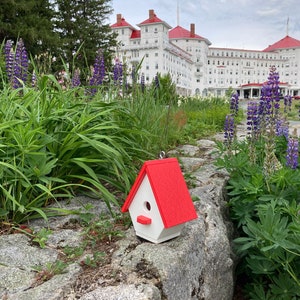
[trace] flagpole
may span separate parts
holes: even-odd
[[[179,21],[179,0],[177,0],[177,25],[178,27],[180,22]]]

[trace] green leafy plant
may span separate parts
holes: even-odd
[[[104,259],[105,255],[105,253],[97,251],[96,251],[91,255],[87,255],[84,260],[81,261],[81,265],[90,267],[95,268],[97,267],[99,262],[100,262]]]
[[[46,263],[45,266],[34,266],[33,269],[37,272],[34,285],[38,285],[44,282],[49,280],[54,276],[63,273],[68,265],[62,261],[60,260],[58,260],[52,263],[53,262],[50,262]]]
[[[38,243],[41,248],[45,248],[46,244],[47,241],[49,236],[52,232],[51,230],[44,228],[41,229],[41,230],[36,233],[33,234],[33,238],[32,241]]]

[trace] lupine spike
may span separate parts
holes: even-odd
[[[230,110],[233,115],[236,116],[238,115],[239,105],[239,94],[237,93],[233,93],[231,97],[230,106]]]
[[[283,118],[278,118],[276,121],[276,135],[279,136],[283,136],[287,139],[288,139],[289,131],[289,125],[285,119]]]
[[[94,95],[97,91],[96,85],[97,86],[98,86],[102,84],[105,76],[106,75],[105,68],[105,64],[103,55],[101,50],[99,49],[96,56],[95,62],[93,68],[92,76],[90,80],[90,85],[92,86],[91,93]]]
[[[291,167],[289,168],[296,169],[298,166],[298,159],[299,155],[298,150],[298,143],[299,143],[297,138],[289,138],[288,141],[287,151],[286,158],[286,166]]]
[[[75,69],[71,83],[73,88],[76,87],[80,86],[81,83],[80,78],[80,71],[77,67],[77,69]]]
[[[11,40],[7,40],[5,44],[4,52],[5,58],[6,73],[8,78],[8,81],[11,82],[13,74],[14,56],[13,46],[13,42]]]
[[[227,115],[226,116],[224,126],[224,142],[229,148],[232,143],[235,135],[235,129],[234,116],[231,114]]]
[[[259,132],[259,116],[258,118],[259,107],[257,102],[248,102],[247,109],[247,125],[248,135],[253,139],[255,139],[257,136]]]
[[[116,61],[113,69],[114,81],[115,84],[118,85],[122,84],[123,71],[123,67],[119,60],[117,59]]]

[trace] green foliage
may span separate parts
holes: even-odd
[[[81,68],[90,66],[94,63],[95,55],[98,49],[102,49],[103,53],[107,60],[109,66],[112,58],[111,55],[111,48],[117,45],[116,38],[116,34],[112,32],[108,20],[108,16],[112,13],[112,9],[110,5],[110,1],[98,0],[91,0],[87,1],[77,0],[55,0],[55,4],[57,8],[55,15],[55,24],[56,32],[59,34],[62,47],[59,47],[61,57],[67,62]],[[70,70],[75,69],[72,65]],[[77,55],[74,57],[74,52]]]
[[[172,79],[170,74],[165,75],[157,74],[155,79],[153,79],[152,86],[154,98],[155,98],[158,103],[167,105],[176,104],[177,102],[178,97],[176,91],[176,86],[174,82],[172,82]]]
[[[104,259],[105,255],[105,253],[103,252],[96,251],[91,254],[93,255],[88,255],[83,259],[85,260],[81,261],[81,265],[90,267],[95,268],[97,267],[99,262],[100,262]]]
[[[52,231],[45,228],[42,228],[42,229],[33,235],[33,242],[34,242],[38,243],[41,248],[45,248],[46,244],[47,241],[49,236],[52,232]]]
[[[33,56],[44,51],[55,50],[59,42],[58,35],[54,33],[54,26],[52,22],[54,15],[53,7],[49,0],[17,0],[19,1],[2,0],[0,3],[0,39],[1,43],[5,39],[10,39],[16,42],[19,37],[23,39],[27,49]]]
[[[183,128],[182,136],[180,140],[182,143],[194,140],[200,137],[204,137],[223,130],[225,116],[229,113],[229,109],[228,104],[224,99],[218,98],[204,98],[202,99],[190,97],[186,99],[179,99],[180,107],[185,114],[187,122]]]
[[[236,225],[239,236],[234,241],[236,252],[240,258],[239,271],[245,274],[249,280],[246,289],[249,299],[298,299],[300,295],[300,235],[299,226],[300,198],[299,194],[300,170],[285,167],[286,139],[282,137],[273,137],[274,152],[276,155],[273,164],[277,163],[277,168],[270,173],[265,173],[264,162],[268,156],[266,143],[270,143],[270,135],[266,141],[263,137],[253,141],[247,140],[235,143],[230,151],[223,145],[219,143],[220,157],[216,163],[220,168],[224,168],[229,172],[230,176],[227,186],[231,216]]]
[[[12,90],[8,87],[2,90],[0,96],[0,130],[1,134],[0,145],[0,171],[1,175],[0,186],[0,208],[1,218],[21,222],[31,217],[40,216],[45,218],[49,215],[55,213],[54,209],[47,208],[48,204],[61,198],[69,198],[83,191],[94,197],[98,197],[104,200],[110,209],[112,205],[119,206],[113,191],[127,193],[136,174],[136,169],[147,154],[138,144],[146,133],[138,130],[135,119],[129,110],[115,102],[106,103],[102,101],[88,100],[80,89],[63,91],[53,76],[44,76],[39,79],[38,89],[26,88],[22,90]]]
[[[35,284],[40,284],[51,279],[53,276],[64,273],[67,266],[67,264],[60,260],[58,260],[52,263],[50,262],[48,262],[44,265],[46,266],[34,266],[33,268],[37,273],[35,279]]]

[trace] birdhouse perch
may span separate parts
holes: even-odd
[[[130,216],[132,220],[136,235],[154,243],[160,243],[179,236],[185,223],[198,217],[178,162],[176,158],[165,159],[146,161],[142,167],[129,193],[121,210],[125,212],[129,211]]]

